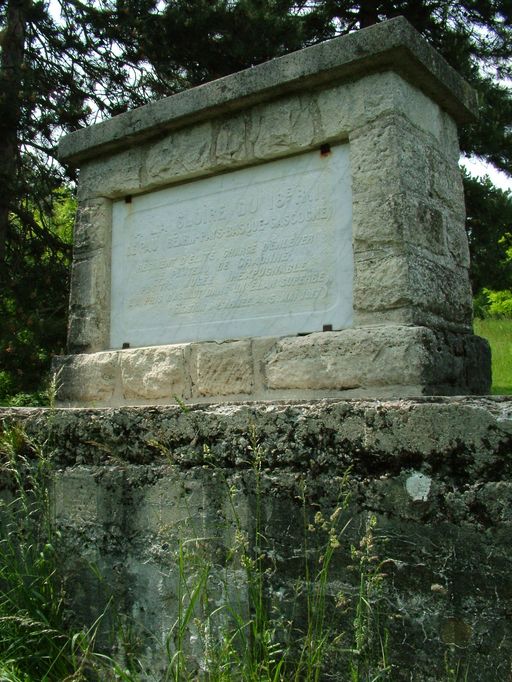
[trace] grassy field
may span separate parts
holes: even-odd
[[[492,393],[498,395],[512,395],[512,319],[475,319],[474,324],[475,333],[487,339],[491,345],[492,355],[492,368],[493,378]]]

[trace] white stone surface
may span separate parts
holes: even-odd
[[[316,151],[136,196],[130,203],[120,200],[113,204],[112,254],[111,347],[156,345],[188,341],[217,340],[319,331],[325,324],[339,330],[352,324],[352,284],[353,278],[351,173],[348,145],[339,145],[324,155]]]
[[[414,472],[406,479],[406,490],[413,501],[427,501],[430,491],[432,482],[431,478],[419,472]]]

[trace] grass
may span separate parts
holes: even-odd
[[[347,677],[352,682],[388,680],[391,668],[387,658],[387,639],[383,625],[376,617],[382,596],[380,563],[375,564],[374,519],[369,520],[359,546],[351,549],[360,580],[360,590],[351,598],[336,596],[336,606],[345,612],[351,600],[354,611],[353,631],[334,633],[327,615],[331,570],[349,523],[343,515],[348,503],[348,474],[340,482],[340,499],[331,514],[313,513],[303,489],[301,495],[304,533],[302,551],[304,573],[286,607],[287,615],[267,599],[269,582],[278,569],[275,548],[266,536],[263,509],[262,466],[263,454],[252,429],[251,436],[251,488],[254,492],[254,526],[250,538],[238,514],[235,499],[241,491],[224,480],[230,503],[229,524],[235,531],[233,542],[222,565],[212,563],[212,553],[194,550],[194,545],[201,546],[208,538],[185,539],[180,545],[177,558],[179,573],[178,614],[167,641],[169,666],[165,679],[174,682],[194,682],[198,679],[197,660],[189,655],[191,630],[200,640],[208,682],[320,682],[333,652],[343,650]],[[238,568],[244,575],[247,603],[233,590],[232,577]],[[297,621],[294,614],[301,606],[305,611]]]
[[[55,569],[55,536],[49,524],[49,509],[48,486],[49,462],[41,451],[32,449],[20,428],[12,428],[1,433],[0,440],[1,472],[5,487],[11,494],[4,495],[0,501],[2,527],[0,538],[0,679],[28,682],[32,680],[63,680],[77,672],[80,666],[75,664],[72,646],[63,626],[63,603],[61,585]]]
[[[51,513],[50,488],[52,464],[44,449],[31,442],[20,426],[4,428],[0,422],[0,478],[2,485],[0,500],[0,682],[84,682],[91,679],[113,680],[121,679],[113,661],[94,652],[94,642],[99,621],[103,615],[90,628],[70,629],[66,616],[65,581],[59,571],[61,560],[59,553],[60,536],[53,526]]]
[[[301,603],[306,605],[306,622],[296,626],[268,601],[269,578],[277,568],[270,557],[273,553],[263,525],[262,450],[252,432],[252,481],[256,508],[252,533],[245,530],[236,510],[235,498],[242,492],[235,486],[228,487],[234,535],[226,563],[215,565],[207,549],[210,538],[187,538],[178,547],[177,566],[179,581],[176,621],[169,631],[166,644],[168,668],[162,682],[192,682],[202,675],[191,647],[193,637],[201,639],[202,667],[209,682],[319,682],[333,650],[344,650],[347,678],[354,682],[388,680],[391,667],[387,658],[387,638],[377,617],[381,600],[381,564],[375,564],[374,519],[370,520],[358,547],[352,547],[352,555],[360,580],[359,593],[339,601],[344,611],[351,600],[355,618],[352,632],[333,634],[327,615],[330,570],[350,521],[342,520],[348,502],[347,477],[340,481],[340,502],[327,517],[309,507],[304,492],[302,498],[304,533],[304,578],[297,590],[292,610]],[[65,615],[65,585],[59,571],[59,535],[53,527],[49,494],[52,466],[43,449],[29,442],[21,427],[0,430],[0,471],[4,493],[0,500],[0,679],[9,682],[84,682],[90,680],[140,682],[142,667],[135,658],[133,667],[127,659],[121,663],[94,650],[96,630],[103,615],[89,628],[69,630]],[[248,603],[240,603],[231,583],[233,569],[242,574]],[[125,652],[125,642],[116,640],[113,647]]]
[[[490,343],[492,354],[492,393],[496,395],[512,395],[512,319],[475,319],[474,324],[475,333],[487,339]]]
[[[225,519],[234,536],[228,545],[226,559],[216,565],[209,542],[217,537],[190,537],[190,529],[184,528],[185,539],[177,546],[175,570],[178,574],[178,591],[175,604],[176,619],[168,633],[166,645],[167,670],[158,682],[235,682],[318,682],[329,677],[329,660],[336,654],[338,670],[348,682],[388,682],[394,678],[388,648],[389,607],[386,601],[384,564],[379,557],[383,539],[377,536],[377,518],[369,513],[356,545],[349,544],[351,565],[360,587],[330,595],[331,569],[336,563],[342,543],[347,548],[349,470],[339,482],[340,496],[330,514],[308,503],[305,487],[299,486],[303,528],[302,559],[304,572],[298,581],[296,594],[285,607],[286,614],[268,596],[273,574],[277,570],[275,546],[265,535],[264,511],[263,452],[252,430],[251,484],[255,505],[252,532],[247,531],[238,514],[236,500],[245,491],[225,479],[231,512]],[[96,631],[103,613],[91,627],[69,631],[65,619],[64,583],[59,573],[59,536],[53,527],[49,495],[52,466],[43,449],[30,443],[20,427],[0,430],[0,472],[3,493],[0,499],[0,682],[139,682],[146,678],[135,647],[131,652],[129,633],[115,632],[110,650],[118,650],[118,660],[94,650]],[[469,679],[467,670],[450,651],[446,656],[444,682],[462,682]],[[346,631],[333,630],[331,617],[334,608],[349,617]],[[232,580],[235,571],[241,574],[247,600],[238,598]],[[295,619],[294,612],[301,607],[306,619]],[[193,639],[200,641],[199,660],[192,644]]]

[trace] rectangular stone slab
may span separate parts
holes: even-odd
[[[353,271],[349,145],[340,145],[328,150],[311,152],[157,191],[113,203],[112,244],[111,347],[138,346],[320,331],[327,325],[332,329],[344,329],[352,324],[352,291]]]
[[[338,80],[349,80],[371,72],[378,72],[391,68],[420,88],[461,123],[472,121],[478,108],[476,93],[470,87],[404,18],[400,16],[395,18],[266,62],[114,117],[98,124],[65,136],[59,143],[59,157],[63,161],[77,165],[84,160],[125,146],[127,139],[132,143],[156,136],[167,130],[211,118],[222,113],[230,112],[298,90],[302,90]]]

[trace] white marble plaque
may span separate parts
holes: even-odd
[[[126,342],[132,347],[190,341],[221,340],[255,336],[289,335],[322,330],[325,324],[339,330],[352,324],[353,267],[349,146],[332,147],[331,153],[311,152],[153,192],[133,198],[132,202],[116,201],[113,206],[111,318],[111,346],[118,349]]]

